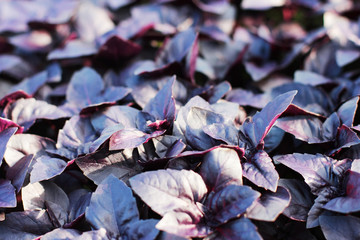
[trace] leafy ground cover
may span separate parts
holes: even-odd
[[[279,0],[260,1],[194,0],[184,1],[86,0],[0,1],[0,76],[1,80],[0,119],[0,239],[7,239],[310,239],[360,239],[360,117],[358,108],[360,91],[360,34],[359,21],[360,5],[353,1]]]

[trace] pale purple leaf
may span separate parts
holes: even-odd
[[[64,160],[59,158],[53,157],[47,155],[43,155],[38,158],[36,158],[35,162],[32,167],[32,169],[30,175],[30,182],[33,183],[41,181],[50,179],[61,174],[65,169],[67,165],[67,164]]]
[[[9,180],[0,179],[0,207],[4,208],[15,207],[16,207],[17,204],[15,190],[16,190]]]
[[[250,220],[244,217],[241,217],[241,218],[231,221],[217,228],[217,232],[215,236],[214,237],[210,237],[210,239],[219,239],[223,240],[228,239],[232,239],[253,240],[259,240],[263,239],[259,233],[258,234],[257,228]]]

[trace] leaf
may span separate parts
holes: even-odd
[[[272,191],[275,192],[277,188],[279,177],[278,172],[276,171],[271,159],[265,151],[257,151],[253,157],[249,160],[242,162],[243,176],[255,184],[259,186]]]
[[[290,91],[279,96],[265,106],[261,111],[257,113],[253,116],[252,120],[248,120],[243,123],[243,130],[246,136],[250,138],[253,145],[255,147],[262,143],[266,135],[274,124],[278,117],[288,108],[297,92],[298,91]]]
[[[338,187],[340,183],[340,178],[351,165],[351,160],[345,159],[341,161],[337,161],[331,158],[324,155],[318,154],[314,155],[294,153],[295,154],[291,154],[280,156],[276,156],[275,160],[300,173],[304,177],[305,181],[311,189],[312,193],[317,195],[324,187],[331,186]]]
[[[187,238],[192,237],[202,237],[206,236],[210,232],[210,228],[205,225],[201,222],[203,216],[202,212],[198,209],[196,205],[190,205],[185,208],[174,211],[167,212],[159,222],[156,226],[156,228],[162,231],[179,236]]]
[[[105,148],[103,148],[95,152],[81,157],[80,157],[75,160],[76,163],[83,172],[85,176],[92,180],[95,184],[99,185],[107,176],[112,175],[126,182],[130,177],[140,172],[141,168],[137,163],[132,157],[132,151],[120,151],[112,152]]]
[[[223,141],[229,145],[235,145],[233,146],[239,145],[239,131],[235,126],[227,124],[217,123],[212,123],[214,124],[207,125],[203,127],[203,131],[208,135],[213,138],[217,140]]]
[[[236,151],[231,149],[221,148],[216,148],[205,155],[203,159],[199,173],[207,186],[209,192],[216,191],[220,190],[230,184],[235,185],[242,185],[242,169],[240,163],[240,159]]]
[[[164,130],[156,131],[150,134],[146,133],[143,132],[136,129],[132,129],[128,128],[129,129],[123,129],[116,132],[111,135],[110,140],[110,145],[109,149],[110,151],[114,150],[118,150],[131,148],[135,148],[146,142],[152,138],[157,137],[163,134],[166,130]]]
[[[294,82],[297,82],[302,84],[306,84],[314,86],[332,83],[332,81],[328,78],[324,77],[324,76],[313,72],[301,70],[296,70],[294,76]]]
[[[9,128],[18,128],[16,132],[17,133],[21,133],[23,132],[23,128],[14,122],[8,119],[0,117],[0,132],[1,132]]]
[[[69,59],[82,57],[86,56],[90,56],[96,54],[98,50],[93,42],[88,42],[77,39],[69,41],[68,41],[63,48],[61,48],[55,49],[50,52],[47,57],[47,60],[54,60]]]
[[[268,191],[262,194],[260,198],[247,210],[247,217],[251,219],[263,221],[275,221],[279,215],[283,212],[290,202],[291,196],[288,190],[284,187],[278,186],[277,191],[273,192]]]
[[[221,189],[216,192],[210,193],[207,200],[205,204],[208,208],[210,212],[210,216],[207,216],[211,222],[211,224],[218,226],[232,219],[240,216],[245,213],[248,208],[259,198],[261,194],[247,186],[235,185],[230,184]]]
[[[158,222],[158,220],[152,219],[148,219],[144,220],[140,220],[131,224],[126,225],[126,231],[125,229],[127,239],[134,240],[145,240],[156,239],[157,235],[159,234],[159,230],[155,228],[155,227]]]
[[[19,129],[15,127],[11,127],[1,131],[0,134],[0,165],[1,167],[2,160],[4,156],[7,146],[7,144],[12,135]]]
[[[279,179],[279,186],[286,188],[290,192],[291,200],[288,207],[283,211],[284,215],[292,219],[299,221],[306,221],[309,211],[313,204],[313,198],[307,185],[302,181],[295,179]]]
[[[345,196],[342,196],[331,199],[330,201],[323,206],[323,208],[331,211],[338,212],[346,214],[354,212],[358,212],[360,209],[359,201],[360,195],[360,185],[359,187],[360,179],[360,173],[359,173],[351,171],[349,173],[348,179],[346,183],[346,191]]]
[[[22,239],[31,240],[52,230],[54,227],[51,222],[46,211],[47,210],[28,210],[30,211],[18,212],[13,212],[6,215],[6,221],[0,221],[0,227],[1,235],[8,239]]]
[[[14,187],[9,180],[0,179],[0,207],[3,208],[16,207],[17,202],[16,199],[15,189]]]
[[[358,100],[359,102],[359,97],[355,97],[347,101],[340,106],[337,112],[342,123],[349,127],[352,127],[356,112],[357,108]]]
[[[32,154],[23,157],[7,170],[6,174],[6,178],[9,179],[17,190],[18,193],[22,187],[26,176],[28,172],[28,170],[33,158]]]
[[[244,217],[243,217],[236,219],[218,227],[216,232],[217,232],[215,236],[214,237],[210,237],[210,239],[232,239],[253,240],[258,240],[262,239],[261,235],[257,232],[257,227],[248,219]]]
[[[63,160],[59,158],[52,157],[47,155],[43,155],[36,159],[34,164],[33,164],[31,173],[30,174],[30,181],[31,183],[35,183],[41,181],[50,179],[61,174],[65,169],[67,165],[67,163]]]
[[[191,123],[186,126],[185,135],[187,141],[189,145],[195,149],[199,150],[203,150],[208,149],[216,145],[216,142],[206,134],[203,130],[205,126],[216,123],[223,123],[227,120],[223,115],[204,109],[196,107],[192,107],[190,110],[186,120],[187,123]]]
[[[131,189],[126,186],[125,183],[118,179],[112,175],[110,175],[100,183],[92,196],[90,204],[86,210],[85,215],[88,222],[96,229],[104,228],[108,231],[116,235],[122,235],[125,229],[125,225],[131,224],[137,220],[138,220],[139,216],[135,199],[132,194]]]
[[[156,96],[149,101],[144,108],[143,111],[149,113],[153,116],[154,116],[156,120],[167,120],[168,123],[172,125],[172,124],[175,119],[175,100],[172,93],[172,88],[174,84],[175,80],[175,76],[168,81],[165,85],[156,95]]]
[[[326,238],[327,239],[331,240],[344,239],[356,239],[360,237],[360,233],[359,229],[360,225],[360,221],[359,218],[352,216],[333,216],[323,215],[319,217],[320,221],[320,225],[323,232]]]
[[[36,120],[41,119],[45,119],[52,120],[69,117],[69,114],[55,106],[48,103],[44,101],[33,99],[35,98],[30,98],[26,99],[20,99],[15,102],[7,109],[6,108],[5,116],[20,125],[24,127],[24,131],[26,131],[34,124]]]
[[[197,202],[200,202],[205,196],[207,192],[206,186],[200,175],[192,171],[184,170],[176,170],[168,169],[166,170],[161,170],[145,172],[137,175],[130,179],[130,184],[134,192],[149,206],[156,212],[161,215],[164,216],[167,212],[176,211],[176,209],[183,209],[193,205]]]
[[[211,1],[197,0],[193,0],[194,3],[202,10],[206,12],[208,12],[216,14],[220,14],[224,13],[229,6],[229,2],[226,0]]]
[[[72,239],[76,239],[76,237],[80,236],[80,232],[74,229],[69,229],[57,228],[50,232],[49,232],[42,236],[41,237],[42,240],[50,240],[54,239],[61,240]]]
[[[318,193],[318,197],[316,198],[314,203],[309,212],[308,213],[308,217],[306,223],[306,227],[309,228],[313,228],[319,226],[319,217],[323,215],[326,210],[322,208],[324,207],[323,206],[333,198],[336,196],[336,188],[334,187],[329,187],[324,189]]]

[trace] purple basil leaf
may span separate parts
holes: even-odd
[[[142,132],[142,131],[135,129],[130,128],[126,129],[123,129],[118,131],[111,135],[110,140],[110,145],[109,150],[118,150],[130,148],[135,148],[148,141],[152,138],[157,137],[163,134],[166,130],[156,131],[150,134]]]
[[[103,228],[102,228],[98,230],[95,230],[84,232],[79,236],[73,239],[76,240],[105,240],[109,239],[109,238],[105,229]]]
[[[211,192],[208,197],[205,203],[210,212],[210,216],[207,216],[211,222],[212,225],[218,226],[232,219],[240,216],[259,198],[261,194],[247,186],[235,185],[230,184],[226,186],[220,190],[216,192]]]
[[[17,204],[15,190],[16,190],[9,180],[0,179],[0,207],[3,208],[16,207]]]
[[[194,42],[197,38],[197,34],[193,28],[189,28],[188,30],[181,32],[174,36],[171,40],[167,42],[164,48],[159,55],[156,60],[156,62],[159,66],[163,66],[175,62],[180,62],[186,55],[191,49]]]
[[[135,43],[128,40],[126,40],[119,36],[110,36],[106,41],[100,48],[98,53],[96,57],[102,60],[106,60],[112,62],[120,62],[120,61],[128,59],[135,56],[140,53],[141,49],[141,46]]]
[[[269,153],[278,147],[281,143],[283,139],[285,132],[281,129],[275,126],[269,131],[269,132],[264,139],[265,144],[264,147],[264,151],[268,152]]]
[[[30,211],[18,212],[13,212],[6,215],[6,221],[0,221],[0,229],[1,235],[7,239],[23,239],[30,240],[40,236],[50,231],[54,228],[46,211],[47,210],[28,210]]]
[[[203,130],[206,134],[215,139],[218,140],[222,141],[229,145],[233,145],[235,146],[240,144],[239,141],[239,131],[235,126],[227,124],[218,123],[214,123],[214,124],[203,126]]]
[[[291,197],[289,192],[285,187],[278,186],[277,191],[273,192],[268,191],[264,193],[262,193],[260,198],[247,210],[247,217],[251,219],[263,221],[275,221],[280,214],[283,213],[284,209],[289,205]]]
[[[84,67],[83,69],[75,73],[72,77],[69,84],[68,88],[66,92],[66,99],[70,105],[76,105],[76,108],[79,110],[86,107],[102,103],[109,102],[113,102],[123,98],[130,92],[127,88],[119,87],[115,87],[105,88],[104,83],[100,75],[93,69],[88,67]]]
[[[216,235],[210,237],[209,239],[219,239],[223,240],[228,239],[232,239],[253,240],[259,240],[263,239],[259,233],[257,231],[257,227],[248,219],[244,217],[241,217],[241,218],[231,221],[227,223],[216,228]]]
[[[11,167],[13,166],[25,156],[32,154],[36,157],[40,156],[45,154],[45,150],[55,149],[55,142],[51,139],[31,134],[16,134],[11,137],[8,143],[7,148],[4,155],[4,158],[7,164]]]
[[[326,203],[330,201],[336,194],[336,190],[338,190],[334,187],[328,187],[319,192],[318,196],[315,200],[314,204],[313,205],[308,213],[308,217],[306,223],[306,227],[309,228],[313,228],[319,226],[319,217],[324,214],[325,210],[326,211],[323,207]]]
[[[135,123],[137,114],[140,112],[136,109],[131,107],[125,106],[111,106],[104,110],[96,113],[91,116],[91,123],[94,128],[97,132],[97,133],[101,133],[105,128],[116,125],[121,124],[126,128],[136,128],[136,124]]]
[[[302,181],[295,179],[279,179],[279,186],[286,188],[290,192],[291,200],[289,206],[284,210],[283,214],[288,217],[295,220],[300,221],[306,221],[309,211],[313,204],[313,198],[311,194],[310,190],[306,184]]]
[[[313,86],[296,83],[288,83],[290,84],[285,84],[275,88],[271,90],[271,96],[274,97],[279,95],[290,91],[297,90],[298,92],[291,103],[305,110],[323,115],[328,115],[333,112],[333,104],[331,100],[324,91]]]
[[[337,112],[342,123],[349,127],[352,127],[356,112],[357,108],[358,100],[359,102],[359,97],[355,97],[347,101],[340,106]]]
[[[33,95],[38,91],[40,87],[41,87],[47,82],[48,78],[47,79],[48,76],[46,71],[42,71],[30,77],[25,79],[20,83],[11,88],[10,92],[14,92],[17,91],[22,90],[28,94]]]
[[[216,148],[205,155],[200,168],[200,174],[204,180],[209,192],[213,191],[217,191],[225,187],[230,184],[233,185],[242,185],[242,170],[239,157],[236,151],[231,149],[223,148]]]
[[[58,134],[57,145],[56,145],[58,149],[65,148],[72,152],[73,158],[81,154],[89,152],[89,148],[91,144],[97,137],[94,129],[92,126],[89,118],[82,118],[77,115],[75,115],[65,122],[64,128],[60,130]]]
[[[118,124],[118,125],[109,126],[102,131],[100,135],[96,140],[92,142],[89,148],[89,152],[92,153],[96,151],[99,147],[111,137],[111,135],[124,128],[122,124]]]
[[[186,147],[186,144],[183,143],[182,140],[176,137],[169,135],[163,135],[152,139],[153,141],[156,153],[160,158],[171,158],[175,157],[181,153]]]
[[[346,185],[346,192],[344,196],[342,196],[335,198],[331,200],[323,206],[323,208],[328,210],[348,214],[346,213],[357,212],[360,210],[359,197],[360,199],[360,173],[350,171]]]
[[[69,229],[57,228],[52,231],[45,234],[46,235],[41,236],[41,240],[55,240],[53,239],[61,240],[72,239],[76,239],[76,237],[80,236],[80,232],[74,229]]]
[[[70,204],[69,207],[69,222],[74,221],[78,218],[84,215],[86,208],[90,203],[92,193],[84,189],[79,188],[81,189],[78,189],[73,191],[68,195]]]
[[[360,140],[356,133],[351,129],[345,125],[342,125],[342,126],[338,128],[338,133],[336,137],[335,146],[336,148],[331,151],[330,154],[336,153],[339,149],[340,150],[344,148],[347,148],[360,143]]]
[[[38,158],[36,158],[35,162],[32,167],[32,169],[30,175],[30,182],[33,183],[41,181],[50,179],[61,174],[65,169],[67,165],[67,163],[63,160],[59,158],[53,157],[47,155],[43,155]]]
[[[69,199],[64,191],[60,187],[55,184],[51,182],[44,182],[40,183],[29,184],[22,188],[22,198],[23,202],[24,210],[37,210],[46,209],[49,214],[50,219],[51,219],[55,226],[59,227],[63,225],[67,222],[68,218]]]
[[[168,212],[178,209],[185,209],[190,206],[194,206],[196,202],[199,202],[203,199],[207,192],[206,186],[200,175],[192,171],[186,170],[176,170],[168,169],[164,170],[152,171],[139,174],[130,179],[130,183],[133,190],[141,199],[157,213],[163,216]]]
[[[47,119],[52,120],[69,117],[69,114],[59,108],[44,101],[34,99],[33,97],[28,99],[20,99],[13,103],[12,103],[11,107],[6,110],[5,116],[20,125],[24,127],[24,131],[28,130],[35,122],[38,119]]]
[[[304,178],[306,183],[310,186],[312,193],[316,194],[320,191],[325,187],[330,185],[335,187],[339,185],[339,181],[342,176],[351,165],[351,159],[346,159],[339,161],[333,159],[324,155],[319,154],[315,154],[317,155],[293,153],[295,154],[290,154],[276,157],[275,160],[300,173]]]
[[[141,167],[137,163],[132,157],[132,151],[126,150],[119,152],[109,152],[107,148],[103,148],[95,152],[78,158],[77,158],[75,162],[83,172],[85,176],[92,180],[97,185],[101,183],[105,178],[111,174],[120,179],[126,182],[128,179],[141,171]]]
[[[277,97],[269,103],[259,112],[254,115],[252,119],[244,122],[243,127],[244,132],[248,138],[250,138],[252,143],[255,148],[260,144],[262,144],[264,138],[274,124],[277,119],[289,106],[297,93],[297,91],[291,91],[281,95]]]
[[[175,80],[175,76],[168,81],[162,89],[158,92],[156,96],[147,103],[143,110],[145,112],[149,113],[153,116],[154,116],[156,120],[166,120],[171,124],[172,124],[175,118],[175,100],[172,93],[172,88],[174,84]]]
[[[185,136],[188,143],[191,147],[195,149],[202,150],[208,149],[216,145],[216,141],[208,136],[203,130],[204,127],[215,123],[224,123],[227,119],[221,114],[215,112],[200,108],[196,107],[192,107],[189,112],[186,121],[188,124],[185,131]]]
[[[0,167],[2,163],[2,160],[4,156],[7,146],[7,144],[12,135],[15,134],[16,131],[18,131],[18,128],[16,127],[10,127],[3,130],[1,130],[0,135]]]
[[[155,227],[158,222],[158,220],[152,219],[147,219],[145,220],[140,220],[127,225],[126,226],[126,231],[125,229],[127,239],[132,240],[152,240],[156,238],[159,233],[159,230],[155,228]]]
[[[321,216],[320,217],[320,225],[325,237],[329,240],[348,239],[356,239],[360,237],[360,230],[359,232],[360,224],[360,219],[356,217],[352,216],[333,216],[323,215]]]
[[[1,132],[9,128],[17,128],[16,134],[17,133],[22,133],[23,129],[23,128],[14,122],[8,119],[0,117],[0,132]],[[9,131],[11,130],[7,130]],[[7,132],[9,133],[11,132]]]
[[[277,188],[279,177],[278,173],[275,169],[274,165],[271,158],[269,156],[265,151],[257,151],[253,157],[249,160],[242,163],[243,172],[243,176],[255,184],[259,186],[272,191],[275,192]]]
[[[187,238],[192,237],[205,237],[210,231],[209,227],[208,227],[201,222],[204,214],[200,211],[196,205],[190,205],[182,209],[178,209],[175,211],[171,211],[166,213],[156,226],[160,230],[164,231],[168,233]]]
[[[135,199],[130,188],[126,186],[126,184],[112,175],[109,175],[106,179],[99,184],[96,190],[92,195],[90,204],[86,210],[85,215],[88,222],[96,229],[104,228],[108,231],[118,236],[122,236],[127,225],[137,221],[139,217],[139,213],[137,207]]]
[[[18,193],[23,185],[28,170],[33,158],[32,154],[23,157],[7,170],[6,174],[6,178],[9,179],[17,190]]]
[[[47,57],[47,60],[54,60],[69,59],[76,58],[93,55],[97,53],[97,49],[94,43],[78,40],[72,40],[67,42],[63,48],[59,48],[52,51],[51,51]]]
[[[306,84],[314,86],[326,84],[331,83],[333,83],[330,79],[323,76],[319,74],[313,72],[300,70],[297,70],[294,75],[294,82],[300,83],[302,84]]]
[[[199,52],[199,36],[200,35],[196,34],[196,37],[193,43],[191,48],[186,57],[186,61],[185,72],[186,76],[189,77],[192,83],[192,84],[196,84],[195,77],[196,67],[197,63],[197,59]]]

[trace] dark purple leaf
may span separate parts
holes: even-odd
[[[277,97],[269,103],[259,112],[255,114],[251,120],[248,120],[243,123],[243,130],[246,135],[251,141],[254,147],[257,147],[258,145],[263,143],[263,140],[274,124],[277,119],[289,106],[297,93],[297,91],[291,91],[281,95]]]
[[[255,184],[266,189],[268,189],[275,192],[277,188],[279,177],[279,175],[275,168],[271,158],[269,156],[265,151],[257,151],[254,156],[250,159],[244,162],[242,162],[243,176]]]
[[[111,135],[110,140],[110,145],[109,150],[118,150],[130,148],[135,148],[148,141],[152,138],[157,137],[163,134],[166,130],[156,131],[150,134],[142,132],[142,131],[135,129],[130,128],[126,129],[123,129],[118,131]]]
[[[82,157],[77,158],[75,162],[83,172],[85,176],[92,180],[97,185],[101,183],[105,178],[111,174],[120,179],[126,182],[128,179],[141,171],[141,167],[137,163],[131,156],[132,151],[126,150],[119,152],[111,152],[106,149],[100,149],[100,150]]]
[[[17,205],[15,190],[16,190],[9,180],[0,179],[0,207],[3,208],[16,207],[16,203]]]
[[[137,221],[139,217],[139,213],[137,207],[135,199],[132,194],[131,189],[126,186],[125,183],[118,179],[112,175],[109,175],[106,179],[99,184],[96,190],[92,195],[90,204],[86,210],[85,215],[88,222],[96,229],[104,228],[108,231],[119,236],[123,235],[127,225]]]
[[[168,81],[162,89],[158,92],[156,96],[149,101],[144,108],[143,111],[148,113],[155,117],[156,120],[166,120],[168,121],[170,125],[175,119],[175,100],[172,93],[172,88],[174,84],[175,80],[175,76]]]
[[[23,239],[30,240],[40,236],[54,229],[54,227],[51,222],[46,210],[28,210],[30,211],[18,212],[13,212],[6,215],[6,221],[0,221],[0,227],[1,235],[8,239]]]
[[[339,183],[341,177],[351,165],[351,159],[346,159],[339,161],[333,159],[324,155],[319,154],[315,154],[317,155],[293,153],[295,154],[291,154],[280,156],[276,156],[274,159],[277,161],[298,172],[303,176],[306,183],[310,186],[312,193],[317,195],[324,187],[331,186],[337,187]]]
[[[360,210],[359,200],[360,196],[360,173],[350,171],[346,185],[346,192],[344,196],[342,196],[335,198],[331,200],[323,206],[323,208],[328,210],[348,214],[346,213],[357,212]]]
[[[360,233],[359,230],[360,226],[360,222],[359,218],[352,216],[345,216],[341,215],[339,216],[323,215],[321,216],[320,217],[320,225],[325,237],[329,240],[348,239],[356,239],[360,237]]]
[[[216,148],[205,155],[202,162],[200,170],[200,174],[207,186],[209,192],[213,191],[217,191],[225,187],[230,184],[233,185],[242,185],[242,170],[239,157],[236,151],[231,149],[223,148]]]
[[[289,205],[283,212],[284,215],[292,219],[299,221],[306,221],[309,211],[313,204],[313,198],[307,185],[302,181],[295,179],[279,179],[279,186],[286,188],[290,192],[291,200]]]
[[[139,174],[130,179],[130,183],[133,190],[141,199],[157,213],[163,216],[168,212],[174,211],[177,209],[182,209],[194,206],[196,202],[199,202],[203,199],[207,192],[206,186],[200,175],[192,171],[184,170],[176,170],[168,169],[164,170],[152,171]]]
[[[2,160],[4,156],[7,146],[7,144],[9,140],[12,136],[18,129],[17,127],[10,127],[0,131],[0,167],[2,163]]]
[[[12,93],[11,93],[3,97],[0,101],[0,108],[4,109],[6,108],[12,103],[19,99],[24,98],[30,98],[32,97],[23,91],[17,91]]]
[[[258,240],[262,239],[261,235],[257,232],[257,227],[248,219],[244,217],[241,217],[241,218],[231,221],[227,223],[216,228],[217,232],[216,235],[210,237],[210,239],[232,239],[253,240]]]
[[[8,119],[0,117],[0,132],[4,131],[9,128],[13,128],[17,128],[16,134],[17,133],[22,133],[23,129],[23,128],[14,122]],[[5,135],[3,136],[6,136],[6,134],[4,133]],[[15,129],[11,129],[13,130]],[[11,130],[7,130],[9,131]],[[7,132],[9,133],[11,132]]]
[[[288,206],[290,202],[291,196],[288,190],[284,187],[278,186],[277,191],[273,192],[268,191],[264,193],[262,193],[260,198],[247,210],[247,217],[251,219],[263,221],[275,221],[277,218]]]
[[[102,60],[106,60],[112,62],[117,63],[123,60],[125,60],[135,56],[140,53],[141,49],[141,46],[133,42],[124,39],[118,36],[111,36],[100,48],[98,53],[96,57]]]
[[[41,119],[47,119],[52,120],[69,117],[69,114],[54,105],[48,103],[44,101],[33,99],[35,98],[30,98],[26,99],[20,99],[13,103],[10,107],[6,109],[5,116],[20,125],[24,127],[24,131],[28,130],[35,122],[36,120]]]
[[[34,165],[33,163],[32,169],[30,175],[30,182],[33,183],[41,181],[50,179],[61,174],[65,169],[67,165],[67,163],[63,160],[59,158],[53,157],[47,155],[43,155],[36,159]]]
[[[33,158],[33,155],[31,154],[23,157],[7,170],[6,174],[6,178],[9,179],[17,190],[18,193],[22,187],[27,173],[30,165]]]
[[[90,203],[92,193],[84,189],[78,189],[73,191],[68,195],[70,204],[69,205],[69,216],[68,218],[70,222],[75,221],[83,216],[84,216],[86,208],[87,208]]]
[[[156,60],[156,62],[158,66],[162,66],[176,62],[180,62],[192,48],[193,44],[196,40],[197,39],[197,35],[194,29],[193,28],[189,28],[188,30],[181,32],[174,36],[171,40],[166,43],[165,42],[165,46],[159,55]]]
[[[247,186],[235,185],[230,184],[226,186],[220,190],[216,192],[211,192],[208,197],[205,203],[210,212],[209,216],[207,216],[211,222],[211,224],[218,226],[232,219],[240,216],[245,213],[248,208],[259,198],[261,194]]]
[[[290,91],[297,90],[298,92],[291,103],[305,110],[323,115],[328,115],[333,112],[333,104],[331,100],[324,91],[313,86],[296,83],[288,83],[290,84],[285,84],[275,88],[271,92],[271,96],[274,97],[279,95]]]
[[[199,52],[199,38],[197,33],[196,36],[191,48],[186,57],[186,64],[185,68],[186,68],[185,72],[186,76],[190,78],[192,84],[196,85],[195,76],[197,60]]]
[[[330,154],[336,153],[338,151],[344,148],[347,148],[360,143],[360,139],[359,138],[355,132],[345,125],[342,125],[342,126],[338,128],[338,133],[336,137],[335,146],[336,148],[331,151]]]

